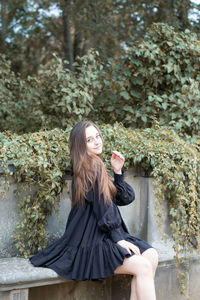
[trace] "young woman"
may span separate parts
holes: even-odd
[[[144,241],[129,234],[125,224],[121,216],[117,205],[126,205],[132,202],[135,197],[132,187],[124,181],[124,176],[122,170],[124,162],[124,158],[118,151],[113,151],[111,159],[111,163],[114,173],[114,182],[108,175],[101,157],[103,145],[103,141],[102,136],[97,126],[91,122],[79,122],[72,130],[70,136],[70,149],[72,172],[72,208],[68,218],[65,233],[60,239],[37,254],[30,259],[31,263],[36,266],[45,267],[53,269],[60,275],[66,278],[76,280],[101,280],[114,274],[129,274],[133,275],[131,283],[131,300],[155,300],[154,276],[158,261],[156,250]]]

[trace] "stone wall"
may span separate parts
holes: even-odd
[[[135,201],[127,207],[120,207],[121,212],[124,219],[131,234],[147,239],[148,233],[147,234],[148,216],[148,192],[149,178],[134,175],[136,173],[132,170],[126,172],[126,179],[133,187],[135,191],[136,197]],[[16,188],[16,184],[13,180],[7,193],[6,198],[0,197],[0,208],[1,206],[0,215],[0,257],[6,257],[15,256],[17,252],[13,243],[13,237],[18,219],[18,207],[17,203],[20,199],[14,195],[14,191]],[[60,202],[57,208],[59,213],[54,212],[48,219],[48,231],[50,234],[50,241],[51,241],[59,237],[63,234],[71,205],[69,195],[70,178],[66,179],[64,188],[60,197]],[[4,177],[0,176],[0,180]]]
[[[125,177],[126,181],[134,188],[136,197],[135,201],[128,206],[120,207],[120,211],[131,234],[135,236],[140,237],[147,241],[155,247],[159,248],[161,255],[168,254],[170,253],[171,257],[173,256],[171,247],[166,252],[166,244],[163,244],[160,233],[157,228],[156,219],[154,213],[154,197],[152,183],[153,179],[145,176],[138,175],[135,170],[130,170],[126,172]],[[6,198],[0,197],[0,257],[8,257],[17,255],[17,251],[15,248],[13,241],[13,237],[18,219],[18,207],[17,203],[20,199],[14,195],[14,191],[16,188],[16,184],[13,180],[7,193]],[[69,196],[70,178],[67,177],[64,188],[60,197],[60,202],[57,208],[59,212],[58,213],[54,212],[48,219],[48,231],[50,234],[50,242],[61,236],[64,232],[67,219],[71,205]],[[164,219],[164,231],[170,233],[169,222],[166,212]],[[172,244],[170,238],[167,242],[168,246]],[[0,180],[3,178],[1,175]]]

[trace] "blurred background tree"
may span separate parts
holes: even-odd
[[[47,64],[53,52],[59,57],[68,61],[66,65],[69,69],[73,70],[73,62],[76,61],[77,56],[82,56],[86,54],[91,47],[99,51],[101,60],[106,60],[108,57],[117,58],[122,54],[126,46],[130,46],[137,40],[142,39],[147,29],[152,23],[161,22],[171,25],[177,30],[183,31],[187,28],[198,33],[199,29],[199,10],[200,6],[189,0],[155,0],[151,1],[129,0],[62,0],[58,1],[52,0],[0,0],[0,52],[6,55],[8,59],[12,61],[12,68],[14,72],[19,72],[24,76],[35,74],[41,69],[43,64]]]
[[[153,126],[155,118],[161,125],[174,127],[178,132],[189,135],[198,134],[200,126],[199,117],[199,94],[200,70],[199,48],[200,6],[195,1],[161,0],[146,1],[134,0],[17,0],[0,0],[0,117],[0,131],[8,130],[20,132],[36,131],[42,128],[52,128],[56,127],[65,128],[80,119],[90,118],[99,122],[107,123],[122,122],[126,127],[141,128],[148,128]]]

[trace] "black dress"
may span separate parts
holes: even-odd
[[[147,243],[140,239],[130,235],[118,209],[117,205],[126,205],[130,203],[135,199],[135,195],[131,186],[124,181],[124,175],[114,174],[114,184],[117,190],[117,194],[113,201],[113,205],[105,205],[102,197],[98,198],[98,185],[96,184],[94,189],[90,190],[86,196],[86,200],[84,205],[80,207],[74,205],[69,215],[65,231],[63,236],[55,242],[30,258],[31,263],[37,267],[44,267],[52,269],[57,273],[63,277],[74,280],[101,280],[114,274],[114,270],[119,266],[123,264],[124,258],[131,256],[127,251],[115,242],[121,240],[126,240],[139,247],[141,253],[152,247]]]

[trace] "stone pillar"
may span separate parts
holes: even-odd
[[[131,235],[142,238],[142,239],[146,240],[147,238],[147,227],[148,205],[148,178],[146,177],[138,176],[137,174],[135,177],[133,171],[129,171],[125,173],[125,179],[133,188],[135,192],[135,200],[130,204],[126,206],[119,207],[123,218],[126,224]]]
[[[28,300],[28,294],[29,290],[27,289],[21,289],[19,290],[13,290],[11,291],[9,297],[10,295],[9,300]]]
[[[153,178],[148,178],[148,208],[147,229],[147,240],[149,244],[156,248],[159,254],[160,261],[161,260],[173,259],[174,255],[173,245],[173,241],[171,237],[170,220],[168,216],[168,214],[167,201],[165,201],[161,207],[162,213],[161,224],[160,231],[157,223],[158,217],[156,216],[157,208],[153,187]],[[163,233],[167,234],[167,238],[163,238]]]
[[[20,289],[18,290],[14,290],[2,292],[0,292],[0,299],[3,300],[28,300],[29,290],[27,289]]]

